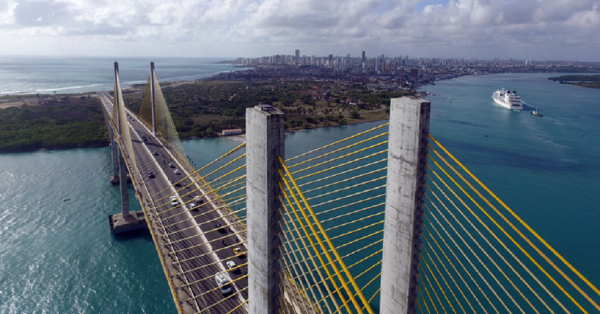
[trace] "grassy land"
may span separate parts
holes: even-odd
[[[192,83],[163,88],[163,93],[168,104],[175,124],[181,138],[200,137],[215,137],[224,129],[245,128],[245,109],[260,103],[271,104],[285,113],[287,130],[307,129],[365,122],[388,119],[390,98],[410,94],[402,91],[390,92],[376,92],[367,90],[361,85],[350,85],[332,81],[326,82],[312,82],[302,81],[298,82],[274,81],[252,82],[226,81],[199,81]],[[126,105],[135,112],[139,112],[143,94],[126,95]]]
[[[95,98],[68,97],[60,95],[60,97],[47,97],[39,99],[37,103],[31,100],[22,100],[26,103],[33,103],[37,105],[27,105],[15,106],[0,110],[0,153],[31,151],[41,149],[61,149],[83,147],[92,147],[106,145],[108,140],[99,100]]]
[[[600,88],[600,75],[563,75],[565,76],[554,77],[550,77],[549,80],[558,81],[562,84],[570,84],[584,87],[589,88]]]
[[[216,137],[224,129],[245,128],[245,110],[260,103],[271,104],[285,113],[285,126],[287,130],[308,129],[359,123],[388,119],[390,98],[399,97],[409,93],[400,91],[392,92],[375,92],[364,89],[361,85],[351,85],[332,81],[326,82],[306,82],[267,81],[261,82],[199,81],[190,83],[177,83],[163,88],[163,92],[176,127],[181,138],[204,137]],[[99,100],[95,97],[58,95],[19,96],[0,97],[0,153],[30,151],[41,149],[58,149],[102,146],[108,143],[107,133]],[[124,95],[126,105],[134,112],[139,112],[143,95],[143,89],[130,91]]]

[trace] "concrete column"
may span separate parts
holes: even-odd
[[[119,106],[123,104],[119,104],[118,92],[119,92],[116,88],[117,86],[119,69],[118,68],[118,62],[114,62],[115,83],[115,90],[114,88],[115,93],[113,97],[115,101],[114,103],[117,107],[117,117],[112,117],[115,119],[116,123],[117,130],[119,138],[121,137],[121,132],[120,113]]]
[[[416,303],[418,279],[418,270],[426,169],[427,139],[429,128],[430,103],[420,99],[404,97],[391,99],[389,137],[387,183],[381,280],[381,293],[380,312],[388,314],[399,314],[416,313]]]
[[[155,109],[155,103],[154,82],[154,62],[151,62],[151,80],[150,84],[151,98],[152,118],[152,129],[153,133],[156,137],[157,133],[158,135],[157,130],[156,118]]]
[[[119,149],[119,170],[121,198],[122,215],[125,220],[129,217],[129,205],[127,184],[127,170],[124,158]]]
[[[119,167],[120,169],[119,162],[119,148],[117,143],[114,139],[113,136],[112,127],[111,129],[109,125],[109,135],[111,138],[111,153],[112,157],[113,173],[113,178],[119,178]]]
[[[246,130],[247,200],[248,260],[249,299],[253,300],[249,304],[249,314],[270,314],[277,313],[280,306],[278,297],[284,292],[279,291],[279,261],[281,257],[278,247],[282,245],[279,240],[279,235],[283,236],[283,232],[279,227],[280,216],[278,209],[281,205],[278,199],[280,192],[277,184],[280,180],[277,171],[280,167],[277,157],[284,156],[284,121],[282,112],[268,105],[260,105],[246,109]]]

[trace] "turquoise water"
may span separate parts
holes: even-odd
[[[55,93],[76,93],[112,90],[114,85],[114,76],[113,63],[118,60],[121,86],[126,87],[132,84],[146,84],[150,69],[150,62],[155,62],[155,70],[157,78],[162,82],[169,81],[188,81],[211,76],[223,72],[237,70],[228,64],[216,64],[223,59],[215,58],[117,58],[95,57],[75,57],[71,58],[57,57],[18,57],[0,56],[0,95],[13,94],[32,94],[37,93],[48,94]]]
[[[427,97],[432,101],[431,132],[475,174],[590,280],[598,286],[600,282],[599,224],[600,184],[600,127],[600,91],[557,84],[547,80],[547,74],[505,74],[454,79],[423,88],[446,98]],[[107,177],[111,175],[110,150],[101,148],[0,155],[0,313],[176,313],[175,308],[153,244],[149,236],[113,237],[108,230],[107,215],[119,212],[120,200],[118,188],[109,184]],[[382,122],[298,132],[286,136],[286,156],[290,157],[370,128]],[[204,165],[240,143],[230,139],[207,139],[183,142],[186,152],[197,165]],[[501,87],[516,90],[527,103],[538,108],[544,117],[533,117],[527,112],[511,112],[493,104],[491,93]],[[133,195],[130,200],[134,210],[140,208]]]

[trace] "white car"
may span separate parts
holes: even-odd
[[[226,262],[227,267],[231,270],[233,271],[231,272],[239,272],[239,270],[240,269],[236,268],[236,263],[232,260],[230,260]]]
[[[188,204],[189,209],[192,210],[196,209],[197,206],[196,203],[192,202]]]
[[[219,272],[215,276],[215,280],[222,294],[226,294],[231,292],[232,290],[230,283],[230,279],[229,279],[227,274]]]
[[[174,169],[173,173],[174,171],[174,174],[179,175],[180,173],[181,172],[177,169]]]
[[[179,203],[177,200],[177,197],[174,195],[169,198],[171,202],[171,205],[174,207],[180,204]]]
[[[199,204],[203,204],[204,202],[200,196],[198,195],[194,197],[194,200]]]

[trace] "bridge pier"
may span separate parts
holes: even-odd
[[[268,105],[258,105],[253,108],[246,108],[246,120],[247,136],[246,153],[247,175],[246,181],[247,195],[248,265],[249,310],[249,314],[267,314],[278,313],[281,306],[278,301],[283,298],[283,292],[278,289],[284,284],[280,282],[279,274],[282,257],[280,253],[284,248],[279,239],[284,237],[283,230],[279,229],[281,218],[279,212],[281,205],[278,198],[281,192],[278,187],[279,175],[277,171],[280,167],[277,156],[285,157],[284,150],[284,126],[283,113],[275,108]]]
[[[424,194],[426,177],[427,151],[427,135],[429,131],[429,123],[430,103],[420,99],[404,97],[391,99],[389,135],[387,182],[384,231],[381,282],[380,312],[388,314],[409,314],[416,313],[416,307],[418,280],[418,274]]]

